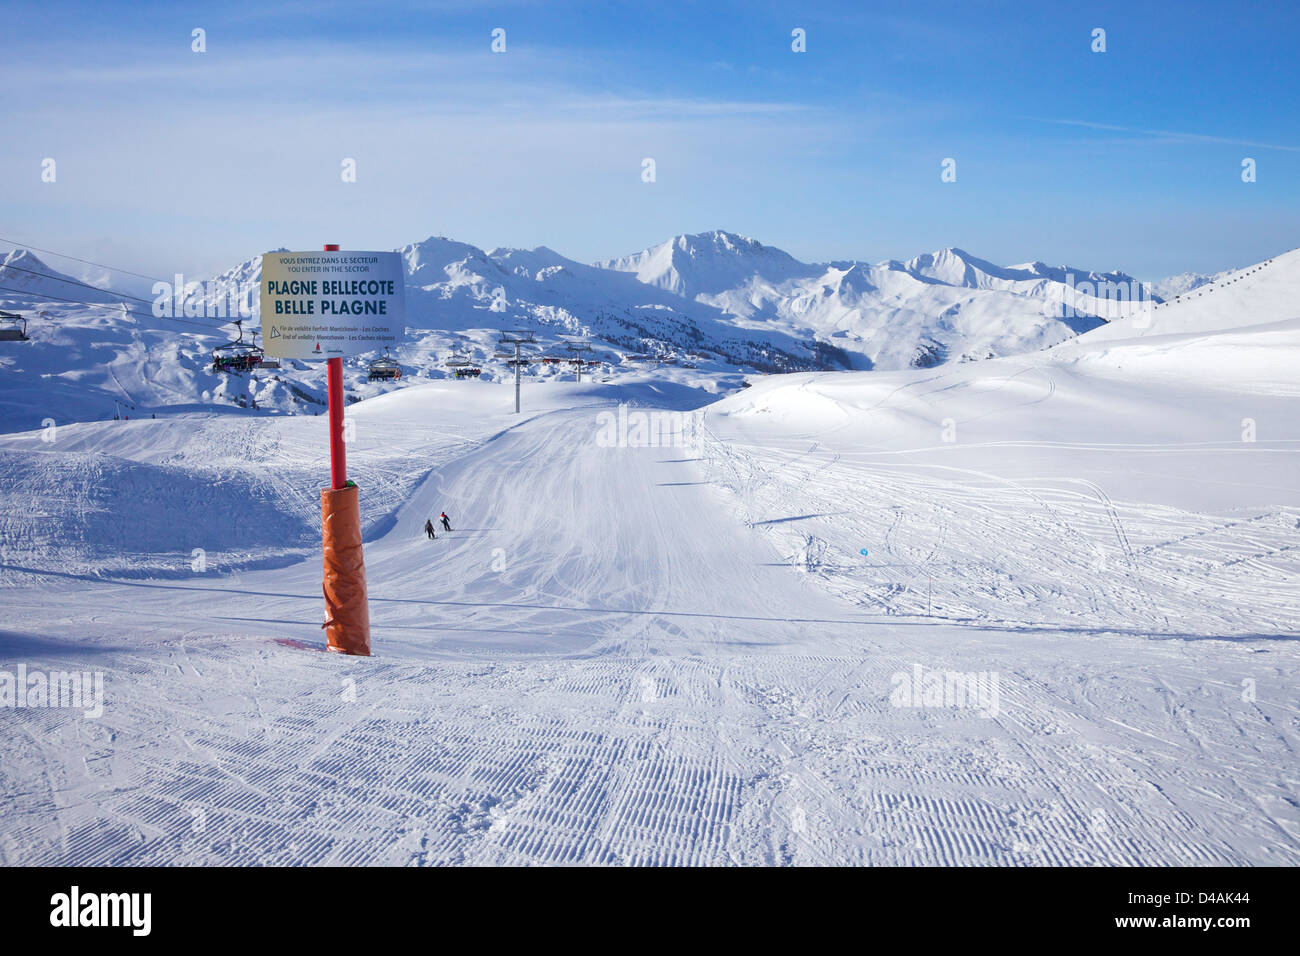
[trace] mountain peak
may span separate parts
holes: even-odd
[[[449,270],[458,271],[466,275],[475,274],[475,269],[481,269],[488,273],[500,269],[500,265],[489,257],[484,251],[476,246],[441,236],[431,236],[425,240],[407,245],[398,250],[406,265],[407,273],[416,284],[427,284],[443,281],[450,274]],[[461,264],[474,263],[471,267],[458,269]]]
[[[761,252],[766,249],[761,243],[747,236],[724,230],[712,230],[695,234],[682,234],[672,240],[673,244],[679,248],[711,248],[717,251],[737,254]]]
[[[38,257],[28,249],[22,247],[18,247],[9,252],[5,257],[2,267],[12,266],[17,268],[26,269],[57,275]]]
[[[73,298],[79,301],[98,303],[119,301],[111,292],[70,276],[51,267],[27,248],[17,247],[8,253],[0,265],[0,282],[10,291],[30,295],[44,295],[56,300]],[[4,292],[0,292],[0,298],[7,298]]]
[[[806,266],[782,250],[737,233],[719,229],[693,234],[682,234],[633,255],[595,263],[597,267],[635,273],[644,283],[671,291],[689,299],[722,292],[744,284],[756,276],[772,281],[782,281],[790,275],[806,270]]]
[[[954,286],[973,288],[979,285],[979,273],[995,273],[999,268],[956,247],[947,247],[931,253],[922,254],[903,264],[903,270],[918,278],[935,280]]]

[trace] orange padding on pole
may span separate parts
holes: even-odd
[[[329,651],[354,655],[370,656],[370,627],[362,544],[358,488],[353,484],[337,490],[325,489],[321,491],[323,551],[323,589],[326,605],[325,629]]]

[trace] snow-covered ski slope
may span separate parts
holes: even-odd
[[[351,466],[363,490],[375,658],[345,659],[319,652],[320,569],[312,548],[315,489],[324,475],[324,419],[181,415],[153,421],[105,422],[0,437],[0,669],[102,671],[107,701],[101,719],[59,709],[0,710],[0,862],[14,863],[1175,864],[1300,863],[1297,744],[1300,707],[1300,427],[1296,421],[1300,270],[1293,254],[1194,304],[1158,309],[1151,326],[1120,337],[1115,325],[1032,355],[912,371],[771,376],[717,404],[705,390],[628,376],[615,384],[531,386],[516,417],[508,385],[421,384],[355,405]],[[606,417],[621,402],[638,411],[699,411],[698,439],[679,447],[609,447]],[[993,696],[899,698],[918,673],[968,675]],[[427,542],[420,526],[445,508],[456,530]]]

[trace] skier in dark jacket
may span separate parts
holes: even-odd
[[[442,512],[440,516],[441,522],[443,526],[445,531],[448,532],[451,530],[449,519],[446,513]]]
[[[436,536],[434,532],[434,527],[431,520],[426,520],[424,527],[424,531],[429,539],[436,539]]]

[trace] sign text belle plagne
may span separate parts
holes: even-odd
[[[273,357],[308,360],[351,356],[399,344],[405,333],[405,306],[402,256],[393,252],[274,252],[263,256],[260,298],[263,339],[266,352]]]

